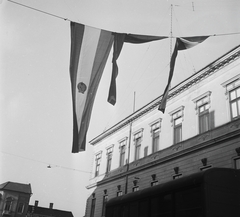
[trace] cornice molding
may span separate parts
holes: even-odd
[[[117,173],[113,175],[110,177],[106,177],[100,181],[96,182],[96,186],[98,186],[114,181],[112,180],[117,180],[128,175],[130,175],[146,169],[154,167],[158,165],[164,164],[170,161],[172,161],[178,158],[182,158],[183,156],[188,155],[192,153],[200,151],[209,147],[216,146],[220,143],[224,143],[224,141],[238,137],[239,137],[240,133],[240,127],[239,129],[240,123],[239,125],[240,120],[236,120],[225,125],[218,127],[221,128],[227,128],[230,130],[225,134],[220,134],[220,136],[210,138],[208,133],[204,140],[200,141],[199,143],[184,149],[183,146],[186,141],[184,141],[176,145],[171,146],[166,149],[170,149],[173,150],[176,148],[181,148],[170,154],[167,154],[166,156],[159,158],[158,157],[154,158],[154,161],[150,161],[147,163],[142,163],[141,165],[141,158],[139,161],[130,163],[130,168],[132,168],[128,171],[122,171],[122,173]],[[202,135],[197,135],[196,137],[197,141],[199,137],[202,137]],[[131,165],[138,163],[135,167]],[[155,156],[160,153],[156,153],[156,154],[152,156]],[[195,138],[192,138],[188,140],[191,140]],[[116,171],[118,170],[117,168]]]

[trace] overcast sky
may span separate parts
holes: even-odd
[[[0,89],[1,116],[0,133],[0,183],[8,181],[24,183],[31,183],[33,193],[30,204],[34,204],[34,200],[39,200],[39,206],[47,207],[50,203],[54,203],[54,208],[72,211],[75,217],[84,215],[86,202],[89,193],[85,188],[88,183],[93,158],[92,147],[88,144],[87,151],[77,154],[71,154],[72,138],[72,108],[69,70],[70,48],[70,20],[87,25],[112,31],[130,33],[150,35],[170,36],[171,28],[171,3],[172,5],[172,36],[218,35],[209,38],[203,43],[189,50],[180,52],[177,58],[172,87],[240,43],[240,29],[240,2],[236,0],[203,0],[193,1],[133,0],[124,1],[114,0],[40,0],[17,0],[15,2],[47,12],[43,13],[5,0],[2,0],[0,6]],[[111,73],[111,53],[104,72],[95,101],[87,139],[89,141],[117,122],[131,114],[133,106],[133,93],[136,92],[136,110],[162,94],[166,84],[169,69],[170,51],[170,38],[141,45],[125,44],[118,61],[119,69],[119,75],[117,79],[117,102],[114,107],[107,102],[107,97]],[[66,19],[58,18],[45,13],[52,14]],[[49,163],[52,168],[47,170]]]

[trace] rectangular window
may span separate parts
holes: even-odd
[[[106,172],[108,173],[111,169],[112,155],[112,150],[114,149],[110,148],[108,149],[107,150],[107,165]]]
[[[174,119],[174,144],[178,143],[182,141],[182,118],[180,117],[176,119]]]
[[[158,185],[158,181],[156,180],[157,181],[152,181],[151,184],[151,186],[155,186]]]
[[[235,160],[234,158],[234,165],[235,163],[234,167],[235,165],[235,169],[240,169],[240,158],[236,158]]]
[[[24,209],[24,204],[23,203],[19,203],[17,211],[19,213],[23,213]]]
[[[237,88],[229,92],[230,102],[231,118],[234,119],[239,117],[240,115],[240,87]]]
[[[134,133],[134,137],[133,141],[134,139],[135,151],[134,156],[134,160],[136,160],[140,159],[140,155],[141,145],[143,134],[143,128],[141,128],[141,129]]]
[[[10,211],[11,206],[12,202],[13,201],[8,200],[8,197],[7,200],[5,204],[4,211]]]
[[[95,158],[96,162],[95,173],[95,177],[99,175],[100,165],[101,157],[101,153],[100,153],[96,155],[96,160]]]
[[[93,198],[92,201],[91,208],[90,217],[94,217],[95,207],[96,202],[96,198]]]
[[[135,143],[135,160],[136,160],[140,159],[140,155],[141,141],[141,137],[137,137],[139,138],[136,138]]]
[[[108,195],[104,195],[103,197],[103,201],[102,212],[102,216],[105,216],[106,209],[106,205],[108,200]]]
[[[153,130],[152,135],[152,153],[154,153],[158,151],[159,147],[159,133],[160,131],[158,127],[157,129]]]
[[[95,176],[98,176],[99,174],[100,163],[100,159],[97,159],[96,164]]]
[[[107,158],[107,165],[106,172],[108,173],[111,169],[112,155],[113,154],[109,154]]]
[[[126,145],[121,145],[120,148],[120,167],[123,166],[124,166],[125,162],[125,153]]]
[[[123,194],[123,192],[122,191],[118,191],[117,193],[117,197],[124,195]]]
[[[195,107],[196,113],[198,116],[199,132],[200,134],[210,130],[210,123],[212,128],[213,126],[214,128],[214,119],[213,112],[209,112],[211,101],[211,91],[208,91],[193,99],[194,104],[195,102]]]
[[[209,104],[205,104],[199,107],[199,133],[201,133],[205,132],[209,130]]]
[[[173,179],[178,179],[182,177],[182,174],[175,174],[177,175],[173,175]]]
[[[176,144],[182,141],[182,125],[184,114],[184,106],[181,106],[177,108],[168,114],[172,115],[171,116],[171,121],[173,128],[173,144]]]
[[[132,188],[133,192],[139,191],[139,186],[135,186],[134,188],[133,186],[133,190]]]
[[[151,131],[152,141],[152,153],[154,153],[158,151],[159,149],[159,141],[160,131],[161,123],[162,119],[157,119],[159,120],[156,120],[150,124],[151,129],[150,133]]]

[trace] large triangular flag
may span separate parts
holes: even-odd
[[[177,38],[173,53],[171,57],[170,65],[170,69],[168,81],[167,85],[164,91],[162,99],[158,109],[164,113],[165,111],[168,95],[169,90],[170,88],[171,82],[173,75],[175,64],[176,58],[179,50],[183,50],[191,48],[202,42],[208,38],[210,36],[198,36],[196,37],[191,37]]]
[[[72,94],[73,114],[73,137],[72,152],[75,153],[85,150],[86,142],[86,136],[89,125],[92,109],[95,97],[99,84],[113,41],[113,36],[111,32],[87,26],[77,23],[71,22],[71,42],[70,65],[70,74]]]
[[[149,42],[164,39],[168,37],[162,36],[154,36],[142,35],[130,34],[118,33],[114,33],[114,39],[113,54],[112,65],[113,63],[112,72],[112,76],[111,81],[108,98],[108,102],[112,104],[113,105],[115,105],[116,101],[116,79],[118,74],[118,70],[117,61],[118,58],[122,49],[124,42],[128,43],[132,43],[136,44]]]

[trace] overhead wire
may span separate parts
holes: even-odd
[[[10,0],[6,0],[12,3],[16,4],[20,6],[25,7],[29,9],[34,10],[41,13],[57,18],[66,21],[75,22],[69,19],[70,18],[65,18],[61,16],[53,14],[54,13],[50,13],[36,8],[23,4],[20,3],[15,1]],[[221,33],[213,34],[203,35],[206,36],[218,36],[233,35],[240,34],[240,32],[232,32],[230,33]],[[172,38],[178,38],[181,36],[174,36],[173,34]],[[173,5],[176,6],[181,6],[179,5]],[[183,36],[181,37],[185,37],[187,36]],[[200,36],[202,35],[197,35]],[[190,36],[193,37],[195,36]]]
[[[187,61],[187,59],[191,65],[193,72],[192,74],[195,73],[195,67],[192,60],[191,55],[188,56],[188,59],[186,57],[187,53],[188,55],[188,50],[187,48],[186,52],[182,52],[182,53],[184,57],[185,62],[187,63]],[[182,35],[181,25],[180,24],[177,17],[175,10],[173,10],[173,15],[176,21],[177,27],[179,27],[178,31],[179,31],[180,34],[178,35]],[[178,6],[180,5],[176,5],[174,6]],[[187,65],[188,65],[188,64],[185,64]]]
[[[32,10],[38,11],[38,12],[46,14],[53,17],[61,19],[65,21],[72,21],[67,18],[62,17],[48,12],[41,10],[37,9],[33,7],[28,6],[24,4],[21,4],[21,3],[10,0],[6,0],[8,1],[15,4],[19,5],[23,7],[25,7]]]
[[[63,166],[55,164],[49,163],[42,161],[26,157],[25,157],[18,155],[2,151],[1,152],[1,153],[16,157],[31,161],[47,165],[49,166],[46,168],[52,168],[56,167],[58,168],[70,170],[80,172],[87,173],[91,173],[90,171],[86,171],[73,168]]]

